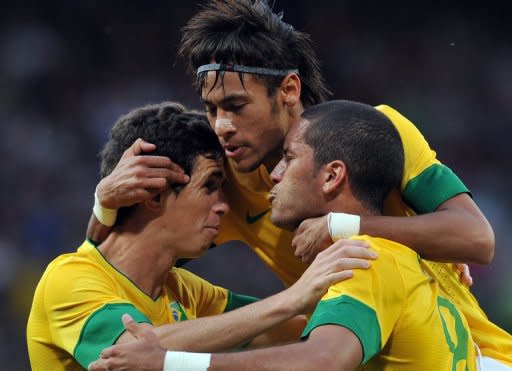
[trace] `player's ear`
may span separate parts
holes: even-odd
[[[341,191],[344,184],[348,179],[347,176],[346,167],[343,161],[339,160],[335,160],[323,166],[322,173],[323,179],[322,190],[324,194],[329,195]]]
[[[156,195],[151,198],[144,201],[143,203],[145,207],[149,210],[156,212],[160,211],[162,209],[165,198],[165,196],[161,193]]]
[[[300,102],[301,88],[301,83],[300,79],[296,73],[291,73],[286,76],[283,79],[280,86],[280,95],[284,104],[289,107],[293,107]]]

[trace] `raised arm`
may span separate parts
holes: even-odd
[[[466,194],[460,194],[444,202],[434,212],[412,217],[361,217],[361,234],[366,234],[383,237],[399,242],[412,248],[425,258],[429,260],[451,262],[468,262],[482,264],[489,264],[492,260],[494,253],[494,234],[492,228],[474,201]]]
[[[266,369],[279,370],[332,370],[336,369],[345,370],[355,370],[360,364],[363,356],[361,344],[356,336],[348,329],[334,325],[326,325],[318,328],[313,331],[307,341],[281,346],[236,353],[219,353],[215,354],[167,352],[159,346],[158,341],[152,332],[141,330],[137,332],[137,340],[120,348],[113,347],[102,352],[102,357],[89,366],[89,371],[118,370],[137,370],[141,369],[159,371],[163,370],[168,371],[186,369],[231,370],[241,371]]]
[[[134,349],[152,339],[155,346],[167,349],[200,352],[209,352],[230,349],[246,343],[252,338],[300,313],[311,312],[317,302],[325,293],[331,284],[352,277],[350,269],[369,268],[368,259],[375,259],[375,255],[366,247],[353,245],[341,246],[334,246],[322,252],[296,283],[284,291],[268,298],[221,315],[202,318],[166,325],[150,330],[147,325],[124,320],[128,330],[118,339],[118,344],[103,351],[100,358],[90,370],[104,370],[127,365],[140,367],[140,362],[146,357],[142,354],[134,353]],[[151,357],[149,361],[154,361],[156,357]]]
[[[212,354],[208,370],[237,370],[241,371],[246,370],[302,370],[306,371],[313,370],[355,370],[360,365],[362,358],[362,347],[357,337],[346,328],[334,325],[328,325],[317,328],[313,331],[307,341],[300,343],[239,353]],[[167,370],[174,370],[172,363],[167,361],[170,365]]]
[[[200,318],[193,321],[184,321],[162,326],[155,329],[163,347],[167,349],[194,351],[217,351],[235,348],[246,343],[267,330],[299,314],[310,313],[331,284],[352,277],[352,269],[369,268],[368,259],[376,258],[367,247],[348,245],[346,246],[334,246],[322,252],[296,283],[289,288],[277,294],[265,299],[229,312],[215,316]]]
[[[361,217],[357,223],[350,224],[352,230],[346,231],[355,234],[365,234],[387,238],[404,244],[415,250],[425,259],[448,262],[469,262],[483,264],[491,263],[494,253],[494,233],[488,221],[470,196],[469,191],[460,179],[445,165],[441,164],[421,133],[409,120],[393,109],[387,106],[376,107],[391,120],[400,134],[404,150],[404,170],[399,192],[392,192],[386,203],[384,214],[394,216],[381,216]],[[329,244],[330,239],[326,217],[306,220],[299,227],[293,242],[297,255],[307,262],[316,252]],[[342,231],[346,225],[337,225]]]
[[[153,152],[156,146],[139,138],[125,152],[112,172],[101,180],[96,188],[96,192],[94,212],[89,221],[87,232],[87,238],[99,244],[104,241],[109,234],[115,219],[116,210],[122,207],[130,206],[143,201],[157,194],[166,188],[169,183],[187,183],[188,177],[181,168],[172,162],[169,158],[162,156],[145,156],[140,154]]]

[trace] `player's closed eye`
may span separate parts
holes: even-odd
[[[205,106],[205,111],[208,116],[215,117],[216,115],[217,111],[216,107],[212,106]]]
[[[236,105],[230,105],[226,107],[226,111],[232,112],[236,114],[239,114],[246,105],[247,104],[238,104]]]

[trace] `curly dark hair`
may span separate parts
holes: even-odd
[[[110,174],[120,160],[124,152],[139,138],[156,145],[156,150],[145,155],[166,156],[178,165],[182,167],[186,174],[191,174],[197,156],[202,155],[208,158],[217,159],[221,158],[225,160],[225,153],[215,133],[209,124],[204,114],[188,110],[180,104],[171,102],[162,103],[138,108],[119,118],[112,128],[110,134],[110,138],[100,153],[101,161],[100,173],[102,178]],[[130,214],[133,207],[120,208],[116,225],[120,224]],[[170,184],[171,188],[178,193],[184,186],[180,184]]]

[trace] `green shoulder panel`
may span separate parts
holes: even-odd
[[[402,194],[405,201],[416,213],[421,214],[432,212],[436,210],[443,202],[461,193],[469,193],[469,190],[453,171],[446,166],[441,164],[433,164],[408,182]]]
[[[352,332],[359,340],[361,344],[363,352],[363,358],[361,364],[365,364],[370,359],[381,351],[381,330],[375,310],[358,300],[346,295],[341,296],[321,301],[320,301],[302,334],[303,339],[307,337],[316,328],[323,325],[338,325],[346,328]]]
[[[114,344],[125,330],[121,318],[123,314],[127,313],[137,322],[144,322],[151,323],[147,317],[131,304],[125,303],[119,303],[117,304],[106,304],[91,315],[87,320],[83,327],[77,344],[74,350],[74,358],[86,369],[90,363],[98,359],[102,350]]]
[[[228,291],[228,300],[224,312],[227,312],[238,308],[255,302],[259,300],[260,299],[250,296],[237,294],[230,291]]]

